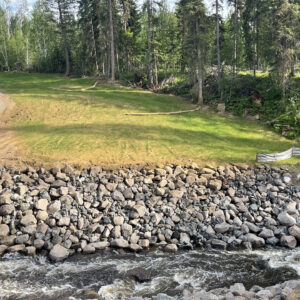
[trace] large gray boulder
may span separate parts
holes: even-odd
[[[264,246],[265,245],[265,241],[264,239],[259,237],[254,234],[250,233],[249,232],[246,236],[247,241],[251,243],[254,248],[259,248]]]
[[[294,236],[282,236],[280,242],[282,246],[287,247],[291,249],[295,248],[297,246],[297,242]]]
[[[56,244],[51,250],[49,254],[50,259],[55,262],[59,262],[65,260],[69,255],[69,250],[62,246],[58,244]]]
[[[34,215],[32,214],[28,214],[24,216],[23,216],[21,220],[21,224],[25,226],[25,227],[30,225],[34,225],[38,222],[37,221]]]
[[[129,245],[127,241],[121,238],[120,239],[116,239],[111,242],[111,246],[113,247],[122,248],[128,248]]]
[[[6,205],[1,205],[0,208],[0,216],[4,216],[9,215],[14,211],[14,205],[12,204],[4,204]]]
[[[290,215],[287,212],[283,212],[278,215],[278,221],[283,225],[288,226],[292,226],[296,224],[296,220]]]
[[[225,223],[217,224],[214,229],[217,233],[224,233],[229,231],[230,229],[230,225],[224,222]]]
[[[0,224],[0,237],[3,237],[9,235],[10,230],[8,226],[5,224]]]
[[[295,237],[299,242],[300,240],[300,228],[296,225],[293,226],[288,229],[290,230],[288,230],[290,235]]]

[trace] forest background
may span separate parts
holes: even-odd
[[[180,0],[170,6],[165,0],[148,0],[144,1],[126,0],[39,0],[34,2],[23,0],[18,1],[2,0],[0,4],[0,71],[34,72],[45,73],[63,73],[67,76],[90,76],[114,81],[119,80],[124,84],[152,90],[157,92],[179,95],[195,102],[217,108],[219,104],[225,105],[227,111],[239,115],[260,119],[272,125],[275,130],[290,138],[294,138],[300,135],[300,76],[299,69],[300,47],[300,0],[216,0],[212,1],[192,0]]]

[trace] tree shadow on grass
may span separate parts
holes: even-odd
[[[104,107],[131,108],[136,111],[143,112],[173,111],[191,107],[190,103],[182,98],[166,95],[152,93],[146,90],[132,89],[115,85],[111,85],[100,83],[96,89],[90,90],[83,92],[78,89],[89,87],[94,83],[94,79],[81,79],[83,78],[73,79],[62,78],[55,74],[36,74],[14,73],[8,73],[4,75],[0,74],[1,82],[1,87],[8,92],[18,95],[23,98],[28,98],[40,100],[44,99],[54,101],[70,103],[75,102],[80,105],[87,105],[93,107]],[[74,90],[70,92],[69,91],[55,90],[57,88]]]
[[[105,124],[77,124],[57,126],[45,125],[33,125],[17,126],[9,128],[19,133],[33,136],[36,135],[49,136],[50,141],[52,136],[78,136],[78,138],[86,136],[109,141],[127,140],[130,143],[146,142],[150,140],[157,143],[166,144],[170,147],[174,147],[183,151],[188,148],[199,149],[199,153],[204,150],[221,155],[226,152],[231,153],[234,158],[235,153],[243,153],[247,156],[257,152],[274,152],[286,150],[292,144],[288,141],[280,143],[273,139],[268,140],[262,134],[261,138],[255,137],[237,137],[233,136],[229,133],[227,134],[215,132],[207,132],[203,129],[196,130],[181,129],[164,126],[139,125],[127,124],[103,123]]]

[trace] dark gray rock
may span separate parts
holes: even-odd
[[[151,281],[151,272],[144,268],[138,267],[128,271],[127,274],[130,278],[132,278],[136,281],[142,283]]]

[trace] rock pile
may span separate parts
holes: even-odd
[[[211,167],[200,169],[193,163],[190,167],[170,165],[157,169],[136,168],[122,169],[114,171],[105,171],[98,167],[77,171],[68,166],[62,168],[56,167],[49,170],[28,168],[21,170],[0,169],[0,253],[21,251],[31,255],[39,251],[46,251],[53,261],[61,261],[76,252],[89,253],[109,247],[113,247],[135,251],[158,245],[165,247],[165,251],[175,251],[180,247],[191,248],[195,246],[225,249],[260,247],[267,245],[295,248],[300,242],[300,188],[291,184],[291,177],[287,169],[262,165],[252,168],[245,165],[236,165],[215,168]]]

